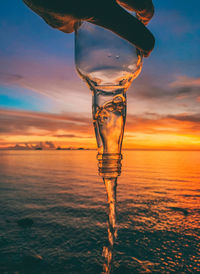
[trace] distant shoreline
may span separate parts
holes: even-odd
[[[45,149],[35,148],[37,149],[20,148],[14,149],[16,148],[0,148],[0,151],[97,151],[97,149],[89,148],[65,148]],[[200,150],[200,149],[123,149],[122,152],[125,151],[185,151],[183,152],[187,151],[190,152],[194,151],[195,152],[199,152]]]

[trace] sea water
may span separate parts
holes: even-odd
[[[106,189],[102,180],[97,173],[96,151],[46,151],[0,151],[0,273],[102,273],[105,259],[102,253],[108,245],[107,216],[108,211]],[[196,273],[200,268],[200,202],[200,169],[200,153],[193,151],[124,151],[122,174],[118,179],[117,197],[116,229],[118,234],[113,247],[113,273]],[[33,220],[25,225],[21,225],[20,220],[26,219]]]

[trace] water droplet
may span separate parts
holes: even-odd
[[[131,70],[136,70],[137,68],[137,67],[134,63],[133,65],[129,65],[128,68]]]

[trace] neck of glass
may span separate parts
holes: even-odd
[[[97,157],[99,165],[99,173],[101,177],[107,178],[116,177],[120,175],[121,171],[121,161],[122,157],[121,152],[126,116],[126,96],[125,89],[118,89],[111,92],[106,92],[102,90],[96,89],[92,89],[93,95],[93,102],[92,107],[93,117],[93,121],[97,143],[98,151]]]

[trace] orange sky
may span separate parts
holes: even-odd
[[[36,145],[43,141],[43,146],[49,147],[48,143],[45,146],[45,142],[52,142],[55,146],[68,147],[73,147],[96,148],[96,143],[92,125],[92,121],[90,117],[81,115],[80,117],[77,113],[54,114],[25,111],[4,110],[0,110],[1,124],[1,130],[3,133],[0,140],[2,149],[17,144],[23,145],[28,144]],[[163,116],[150,113],[146,113],[144,116],[128,115],[125,131],[124,143],[123,147],[130,149],[200,149],[200,126],[199,122],[200,118],[198,115],[192,115],[185,113],[174,115]]]

